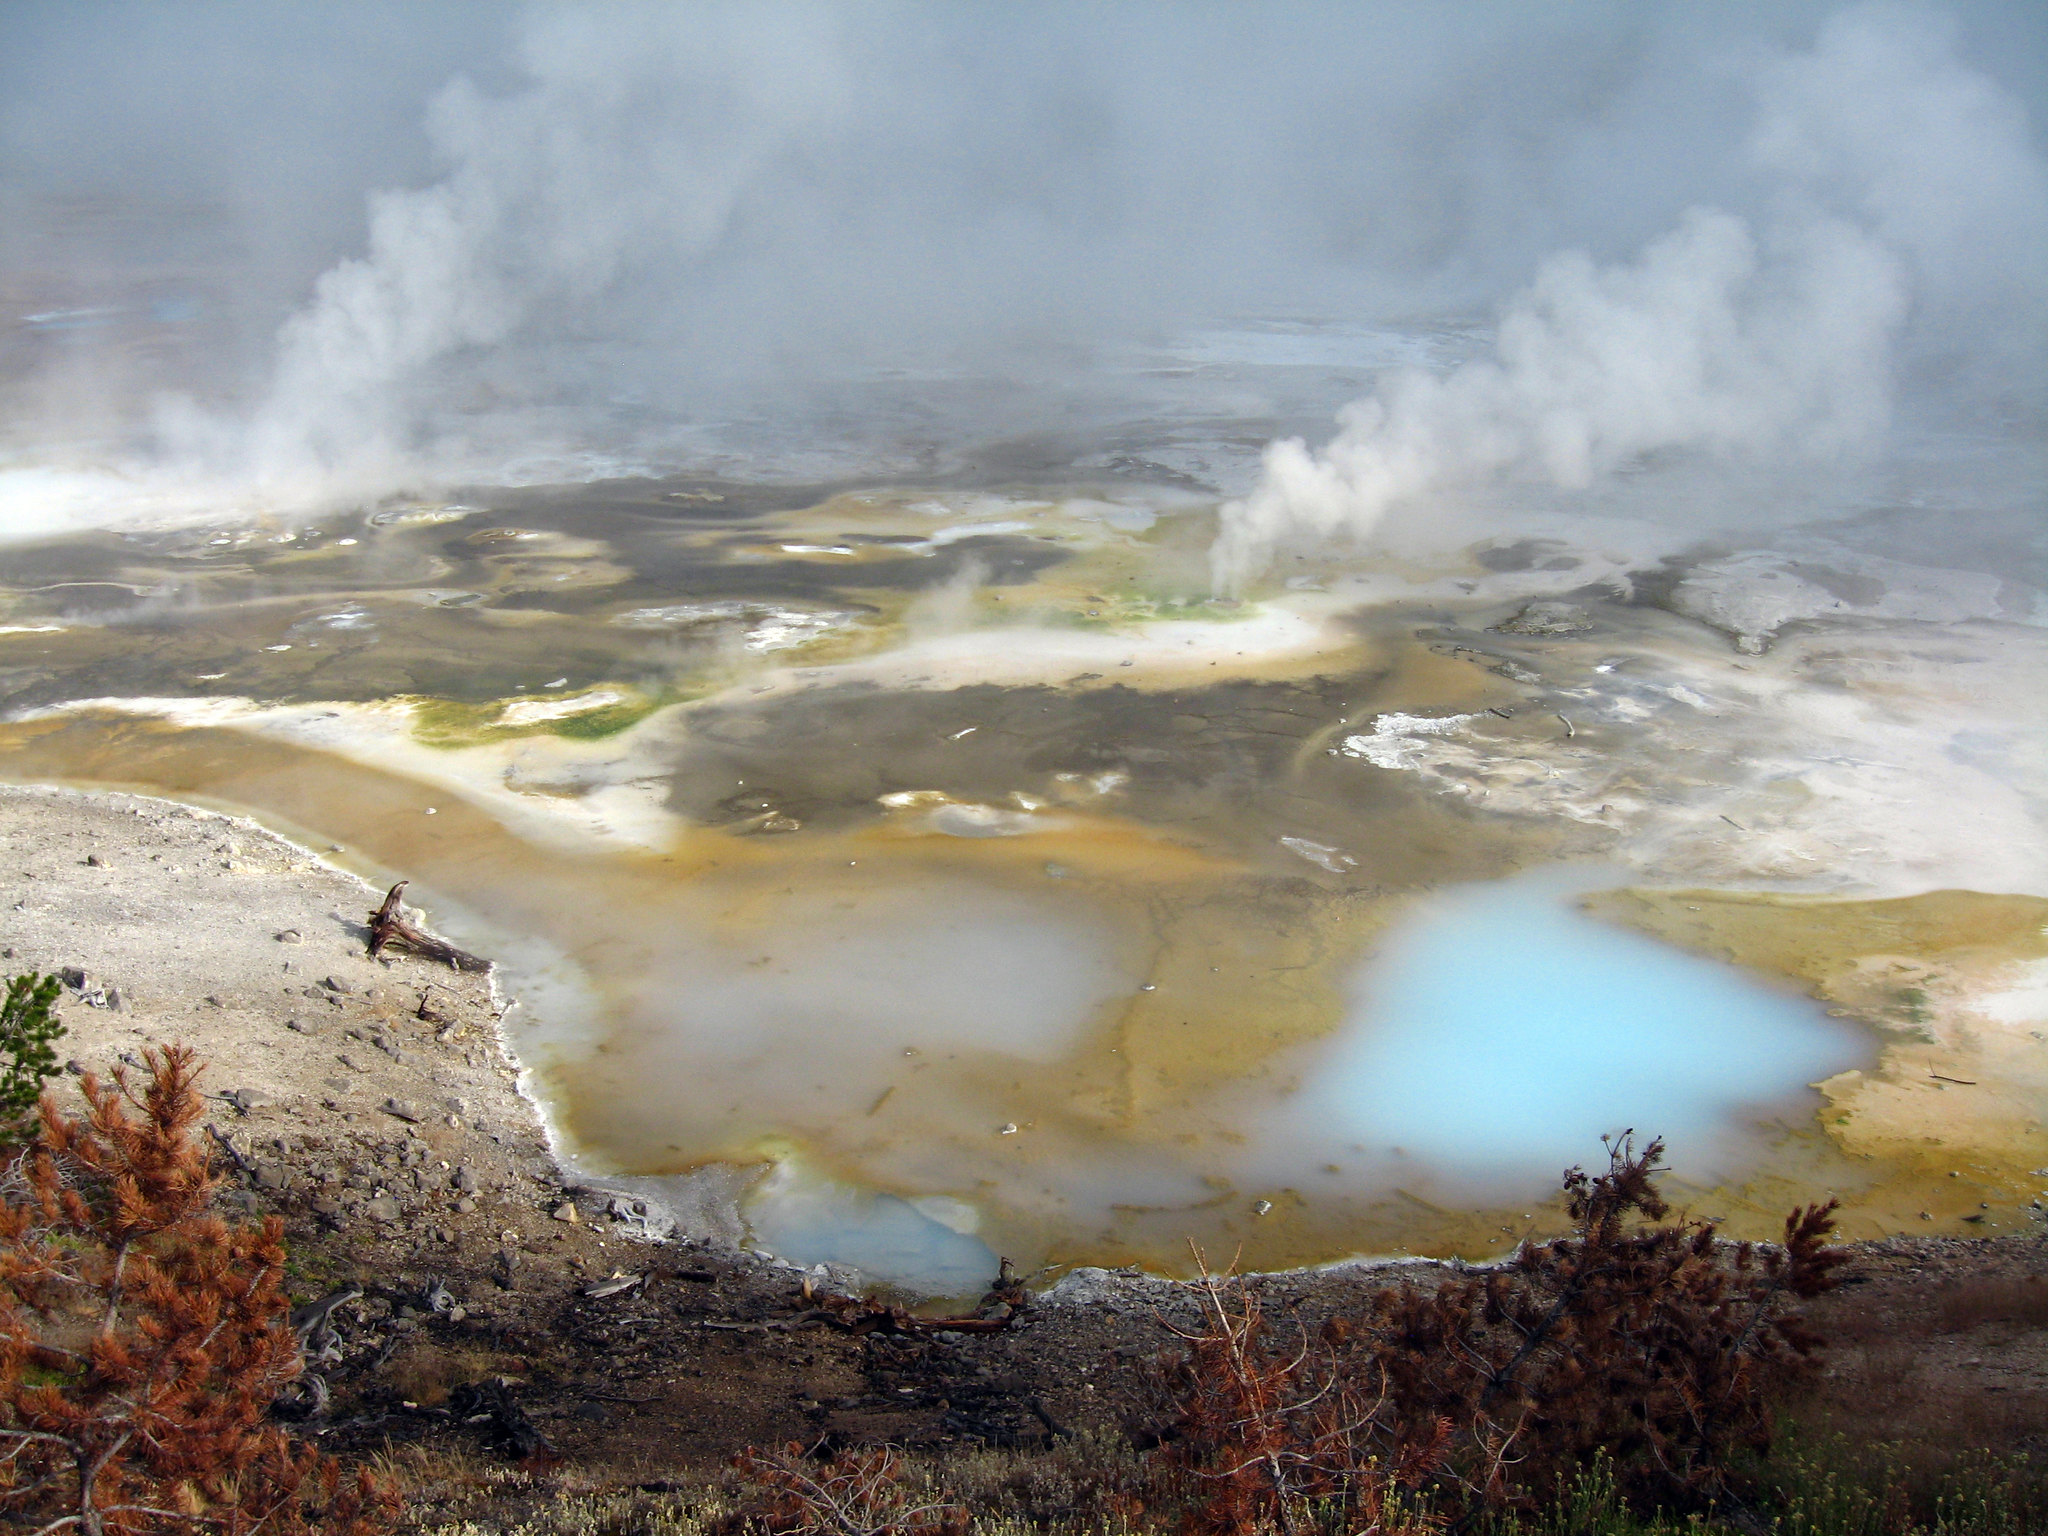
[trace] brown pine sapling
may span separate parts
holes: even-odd
[[[1626,1133],[1609,1144],[1609,1169],[1598,1176],[1573,1168],[1563,1178],[1572,1233],[1525,1249],[1506,1266],[1426,1291],[1410,1285],[1379,1292],[1353,1342],[1358,1368],[1381,1379],[1403,1415],[1459,1425],[1455,1465],[1469,1492],[1488,1504],[1521,1503],[1550,1493],[1598,1454],[1612,1461],[1625,1490],[1661,1502],[1740,1504],[1731,1476],[1738,1452],[1768,1449],[1770,1398],[1821,1342],[1802,1323],[1793,1304],[1831,1288],[1842,1256],[1827,1247],[1835,1203],[1794,1210],[1786,1219],[1783,1246],[1720,1242],[1712,1221],[1664,1221],[1670,1210],[1654,1185],[1664,1146],[1654,1139],[1639,1151]]]
[[[388,1529],[396,1517],[396,1497],[363,1472],[345,1479],[337,1462],[267,1420],[268,1408],[302,1366],[281,1281],[284,1259],[279,1221],[230,1225],[211,1211],[217,1177],[190,1133],[201,1111],[193,1053],[175,1045],[145,1054],[143,1080],[82,1078],[85,1112],[66,1115],[45,1096],[36,1141],[13,1158],[0,1185],[0,1520],[45,1536],[74,1528],[85,1536],[133,1536],[158,1532],[362,1536]]]

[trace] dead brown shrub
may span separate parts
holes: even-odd
[[[1623,1492],[1644,1504],[1741,1507],[1733,1471],[1740,1454],[1769,1446],[1771,1396],[1798,1372],[1819,1341],[1802,1323],[1796,1304],[1833,1286],[1832,1205],[1792,1212],[1782,1246],[1720,1243],[1711,1222],[1673,1220],[1655,1185],[1662,1142],[1641,1149],[1626,1135],[1610,1144],[1607,1171],[1564,1175],[1572,1234],[1528,1248],[1500,1267],[1451,1278],[1431,1291],[1409,1284],[1376,1292],[1361,1318],[1335,1320],[1316,1338],[1275,1339],[1252,1293],[1204,1270],[1195,1286],[1205,1326],[1180,1333],[1188,1348],[1166,1384],[1172,1413],[1162,1459],[1195,1483],[1194,1530],[1236,1535],[1267,1527],[1289,1532],[1311,1507],[1339,1506],[1355,1525],[1421,1531],[1433,1525],[1410,1495],[1426,1482],[1443,1502],[1478,1510],[1534,1509],[1567,1488],[1596,1460],[1611,1469]]]
[[[892,1446],[848,1447],[823,1456],[809,1456],[800,1442],[791,1442],[778,1452],[763,1452],[750,1447],[733,1460],[734,1469],[758,1494],[750,1514],[758,1527],[778,1536],[964,1536],[969,1522],[966,1510],[949,1501],[923,1498],[906,1475],[905,1465]]]
[[[344,1481],[338,1463],[265,1420],[271,1402],[301,1368],[280,1279],[284,1258],[278,1222],[229,1227],[210,1211],[216,1176],[189,1134],[201,1108],[192,1053],[173,1047],[146,1055],[145,1081],[138,1091],[118,1072],[110,1085],[84,1077],[85,1114],[65,1116],[45,1097],[37,1140],[9,1165],[0,1192],[0,1519],[51,1534],[74,1527],[89,1536],[201,1531],[240,1536],[260,1529],[289,1536],[314,1530],[361,1536],[389,1528],[396,1499],[366,1474]]]
[[[1439,1466],[1452,1429],[1448,1421],[1404,1424],[1388,1400],[1383,1376],[1346,1358],[1331,1342],[1297,1330],[1293,1339],[1275,1336],[1257,1296],[1230,1276],[1212,1274],[1197,1250],[1199,1278],[1191,1284],[1203,1321],[1197,1329],[1172,1328],[1188,1348],[1167,1379],[1176,1416],[1160,1457],[1170,1473],[1179,1473],[1192,1494],[1182,1528],[1206,1536],[1244,1536],[1275,1529],[1290,1536],[1322,1515],[1341,1514],[1346,1529],[1371,1530],[1385,1536],[1420,1536],[1441,1526],[1433,1514],[1403,1504]]]
[[[1722,1244],[1711,1222],[1673,1220],[1654,1183],[1664,1146],[1654,1139],[1638,1153],[1627,1134],[1610,1143],[1607,1172],[1568,1171],[1563,1181],[1573,1233],[1524,1250],[1503,1267],[1425,1291],[1411,1285],[1380,1292],[1357,1332],[1353,1372],[1379,1383],[1406,1424],[1447,1422],[1457,1429],[1450,1464],[1468,1495],[1490,1506],[1526,1506],[1555,1492],[1597,1455],[1610,1461],[1625,1492],[1657,1504],[1735,1503],[1732,1469],[1738,1452],[1766,1450],[1772,1433],[1768,1402],[1818,1345],[1794,1304],[1832,1287],[1840,1256],[1826,1248],[1834,1205],[1796,1210],[1786,1218],[1784,1245]]]

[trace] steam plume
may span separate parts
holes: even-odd
[[[1225,505],[1210,564],[1218,591],[1236,592],[1289,540],[1365,539],[1394,507],[1497,475],[1534,476],[1570,491],[1654,450],[1690,450],[1750,456],[1835,454],[1875,440],[1888,423],[1897,342],[1913,301],[1950,308],[1985,291],[1984,274],[1968,271],[1967,227],[1985,223],[2039,250],[2043,181],[2016,103],[1950,57],[1938,21],[1883,4],[1844,12],[1826,24],[1811,54],[1781,58],[1761,73],[1753,158],[1770,180],[1775,208],[1759,229],[1736,214],[1696,206],[1631,262],[1601,267],[1580,251],[1552,256],[1504,309],[1494,355],[1441,374],[1405,369],[1340,411],[1338,435],[1318,452],[1296,437],[1269,444],[1254,491]],[[2019,305],[2020,324],[2042,312],[2038,282]]]
[[[438,95],[429,113],[428,134],[448,174],[429,187],[372,194],[366,255],[338,263],[320,278],[310,303],[283,326],[271,386],[236,449],[255,483],[300,488],[324,482],[332,493],[385,485],[403,473],[422,390],[431,387],[436,365],[461,353],[498,345],[597,298],[630,262],[684,262],[716,242],[761,169],[836,111],[841,100],[827,14],[799,8],[692,11],[624,6],[594,19],[571,11],[535,11],[521,32],[521,61],[531,84],[514,95],[492,99],[460,76]],[[169,422],[172,434],[203,435],[206,427],[190,418]]]

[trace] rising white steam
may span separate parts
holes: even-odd
[[[1210,564],[1216,589],[1235,593],[1289,541],[1367,538],[1391,510],[1431,494],[1503,475],[1538,477],[1569,491],[1659,449],[1752,456],[1835,454],[1876,438],[1888,421],[1895,343],[1912,304],[1986,293],[1984,274],[1968,272],[1971,225],[1993,232],[1992,250],[2039,249],[2043,182],[2020,109],[1995,86],[1952,60],[1938,22],[1883,4],[1844,12],[1826,24],[1812,53],[1777,60],[1762,73],[1752,158],[1770,180],[1773,209],[1757,224],[1728,212],[1696,207],[1632,261],[1601,267],[1580,251],[1550,257],[1503,311],[1494,355],[1440,374],[1404,369],[1340,411],[1338,435],[1319,451],[1294,438],[1270,443],[1254,491],[1225,505]],[[2021,314],[2039,317],[2039,278],[2006,280],[2034,289]]]
[[[530,84],[496,99],[459,77],[434,100],[427,129],[447,175],[428,187],[372,194],[366,254],[337,264],[320,277],[310,303],[283,326],[271,388],[247,424],[209,423],[195,413],[165,418],[166,431],[261,486],[300,494],[318,488],[335,495],[392,484],[423,448],[448,458],[451,445],[413,442],[423,394],[436,385],[436,364],[557,322],[604,291],[628,263],[686,263],[718,240],[763,169],[833,117],[846,101],[826,12],[773,6],[726,9],[611,7],[534,12],[521,32],[521,62]]]

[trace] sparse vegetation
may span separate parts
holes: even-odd
[[[1831,1288],[1840,1256],[1826,1246],[1834,1207],[1809,1207],[1787,1217],[1783,1247],[1719,1243],[1711,1222],[1673,1221],[1654,1184],[1663,1144],[1637,1149],[1626,1134],[1610,1145],[1607,1171],[1564,1176],[1572,1235],[1527,1248],[1506,1266],[1426,1289],[1409,1284],[1377,1291],[1360,1319],[1335,1319],[1316,1336],[1271,1337],[1255,1294],[1206,1272],[1194,1283],[1205,1321],[1165,1383],[1172,1408],[1164,1459],[1199,1489],[1189,1528],[1238,1536],[1272,1528],[1288,1534],[1326,1513],[1389,1533],[1435,1529],[1431,1505],[1470,1520],[1487,1511],[1536,1511],[1584,1494],[1594,1473],[1635,1509],[1746,1509],[1737,1466],[1771,1446],[1770,1400],[1820,1342],[1802,1323],[1795,1304]]]
[[[2048,1482],[2018,1458],[1984,1454],[1923,1487],[1905,1473],[1897,1446],[1870,1447],[1854,1458],[1838,1444],[1820,1452],[1794,1448],[1774,1461],[1756,1513],[1637,1511],[1623,1495],[1610,1463],[1596,1457],[1539,1508],[1483,1514],[1462,1526],[1468,1536],[1755,1536],[1760,1529],[1774,1536],[2035,1536],[2048,1527]],[[594,1490],[513,1470],[472,1468],[459,1479],[415,1473],[408,1481],[418,1497],[442,1495],[432,1514],[411,1527],[426,1536],[733,1536],[757,1529],[760,1490],[735,1471],[674,1488]],[[1093,1496],[1099,1455],[1106,1454],[1111,1475],[1130,1470],[1128,1447],[1059,1446],[1043,1452],[983,1451],[945,1459],[896,1455],[892,1469],[907,1498],[940,1500],[965,1512],[967,1536],[1177,1536],[1187,1529],[1182,1504],[1126,1496],[1107,1509]],[[1347,1523],[1333,1506],[1313,1505],[1301,1530],[1320,1536],[1387,1536],[1399,1526]],[[1056,1486],[1072,1490],[1071,1503],[1019,1498],[1015,1489]],[[824,1520],[792,1529],[845,1536],[838,1527]]]
[[[1336,1517],[1348,1529],[1374,1530],[1388,1536],[1420,1536],[1443,1523],[1413,1497],[1441,1467],[1454,1429],[1448,1418],[1408,1414],[1388,1394],[1386,1372],[1343,1347],[1342,1337],[1275,1339],[1256,1295],[1213,1274],[1203,1262],[1193,1287],[1201,1303],[1202,1327],[1175,1331],[1189,1348],[1166,1378],[1174,1413],[1159,1460],[1164,1471],[1186,1483],[1188,1509],[1182,1527],[1205,1536],[1246,1536],[1271,1529],[1290,1535]]]
[[[1739,1457],[1767,1452],[1771,1439],[1770,1401],[1821,1342],[1804,1324],[1796,1305],[1831,1288],[1842,1256],[1827,1246],[1834,1205],[1809,1207],[1787,1215],[1782,1246],[1720,1243],[1712,1222],[1673,1220],[1654,1183],[1664,1146],[1654,1139],[1638,1153],[1626,1134],[1611,1144],[1608,1171],[1594,1176],[1573,1168],[1563,1180],[1573,1234],[1527,1248],[1501,1269],[1425,1291],[1409,1285],[1378,1292],[1359,1328],[1357,1373],[1369,1377],[1407,1426],[1440,1423],[1453,1427],[1448,1464],[1463,1492],[1487,1506],[1527,1506],[1554,1495],[1598,1458],[1608,1463],[1623,1493],[1642,1507],[1701,1508],[1740,1502],[1735,1473]]]
[[[735,1469],[757,1495],[748,1517],[771,1536],[963,1536],[969,1519],[963,1507],[929,1494],[907,1475],[901,1455],[892,1446],[846,1447],[820,1457],[808,1456],[800,1443],[792,1443],[778,1452],[745,1451],[736,1459]]]

